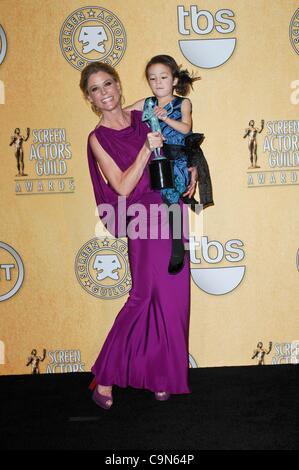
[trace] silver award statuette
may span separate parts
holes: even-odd
[[[152,189],[157,189],[174,188],[174,183],[173,166],[172,162],[165,157],[166,156],[161,155],[160,148],[154,149],[155,156],[149,164],[150,180]],[[155,104],[151,98],[150,98],[145,101],[142,117],[142,121],[148,121],[152,131],[153,132],[159,131],[162,134],[158,118],[154,113],[154,108]]]

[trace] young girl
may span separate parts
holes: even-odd
[[[165,140],[163,149],[166,150],[166,156],[173,160],[173,165],[175,184],[175,188],[161,190],[161,194],[164,201],[168,204],[177,203],[184,194],[189,184],[190,176],[187,165],[187,158],[185,152],[177,153],[183,149],[172,147],[173,145],[184,146],[186,136],[191,135],[192,123],[192,106],[191,101],[187,98],[182,98],[190,93],[193,82],[200,79],[200,77],[191,77],[187,70],[181,70],[177,63],[171,56],[165,55],[159,55],[152,58],[146,65],[145,73],[147,80],[154,95],[152,98],[156,104],[154,111],[161,122],[160,125]],[[134,109],[143,110],[145,99],[142,99],[126,109]],[[174,91],[180,96],[174,95]],[[178,150],[174,156],[174,150]]]
[[[163,149],[165,156],[173,161],[174,183],[174,188],[161,189],[161,195],[164,202],[169,205],[179,202],[180,197],[186,202],[196,203],[195,199],[186,197],[195,189],[196,181],[190,181],[190,173],[191,169],[188,169],[188,159],[184,149],[185,145],[185,138],[192,134],[192,116],[191,118],[192,108],[191,102],[188,98],[184,98],[191,90],[193,82],[200,79],[200,77],[191,77],[187,70],[181,70],[177,63],[171,56],[165,55],[159,55],[152,58],[146,65],[145,74],[150,87],[154,95],[153,99],[156,105],[154,111],[159,120],[162,133],[165,140],[163,145]],[[185,252],[182,240],[174,238],[172,255],[168,270],[172,275],[178,272],[182,269],[184,262],[184,256]],[[147,98],[139,101],[127,108],[142,111]],[[169,211],[171,229],[173,230],[173,213]],[[174,91],[180,96],[174,95]]]

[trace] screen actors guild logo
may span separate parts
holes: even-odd
[[[27,362],[26,365],[27,366],[31,365],[32,373],[33,374],[40,374],[40,362],[43,362],[46,356],[46,349],[43,349],[43,354],[42,356],[38,356],[37,354],[37,350],[35,349],[33,349],[30,356],[29,357]]]
[[[299,9],[297,9],[292,18],[290,23],[289,30],[289,35],[291,44],[296,53],[299,55]]]
[[[30,130],[31,129],[27,128],[26,133],[26,137],[22,136],[21,133],[20,128],[16,128],[13,136],[11,136],[10,146],[14,145],[15,153],[16,160],[18,173],[17,172],[16,176],[26,176],[28,175],[24,173],[24,157],[23,142],[27,141],[30,135]]]
[[[256,142],[256,136],[257,132],[263,132],[264,121],[261,122],[261,128],[259,129],[254,126],[254,122],[250,121],[253,125],[248,128],[250,158],[252,159],[254,171],[247,171],[247,188],[253,188],[267,186],[298,185],[298,176],[299,154],[298,148],[299,136],[299,120],[279,120],[277,121],[266,121],[265,126],[266,134],[264,138],[263,147],[263,152],[265,154],[265,164],[270,169],[262,170],[256,165],[257,159],[256,151],[257,147]]]
[[[85,363],[82,362],[81,355],[81,350],[55,350],[50,352],[49,350],[48,355],[51,361],[47,366],[46,373],[57,373],[80,372],[84,372],[85,368]]]
[[[250,120],[249,123],[249,127],[245,129],[245,133],[243,137],[244,138],[248,137],[248,146],[250,161],[251,165],[247,169],[259,168],[261,167],[257,165],[257,133],[261,133],[263,131],[264,127],[264,120],[261,120],[261,127],[259,128],[255,127],[255,123],[254,120]]]
[[[253,359],[257,358],[258,362],[258,365],[264,365],[264,360],[266,353],[267,355],[271,352],[272,348],[272,342],[269,342],[269,346],[268,350],[265,349],[262,342],[258,342],[257,347],[254,351],[251,359]]]
[[[274,347],[275,351],[275,355],[272,358],[272,365],[281,364],[290,364],[299,365],[299,340],[295,340],[291,342],[281,343],[275,343]]]
[[[107,35],[104,28],[100,26],[86,26],[81,28],[81,32],[79,38],[79,42],[81,42],[83,47],[82,46],[82,51],[85,55],[94,50],[101,53],[106,53],[105,45],[104,44],[108,39]]]
[[[109,64],[115,66],[119,63],[123,56],[126,48],[126,35],[125,30],[120,20],[115,14],[104,8],[97,6],[86,6],[78,9],[70,14],[63,24],[60,33],[60,47],[65,58],[71,65],[81,71],[88,63],[101,61]]]
[[[19,196],[31,194],[45,194],[72,193],[75,189],[74,177],[68,176],[70,163],[72,156],[71,145],[67,137],[66,129],[62,128],[34,129],[27,128],[27,132],[26,136],[22,135],[20,129],[16,128],[10,140],[10,146],[14,146],[14,150],[17,164],[18,174],[15,175],[20,178],[15,179],[15,193]],[[25,174],[24,169],[25,165],[24,160],[24,144],[28,139],[31,133],[33,138],[28,154],[30,168]],[[31,177],[23,178],[25,176],[36,174],[37,178]]]
[[[77,278],[82,287],[89,293],[97,297],[105,299],[114,299],[125,295],[131,288],[131,277],[128,260],[127,250],[127,244],[124,240],[104,237],[102,238],[95,238],[89,241],[81,248],[76,257],[75,264],[75,270]]]

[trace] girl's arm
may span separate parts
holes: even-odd
[[[192,106],[191,102],[187,97],[182,101],[181,110],[182,115],[181,122],[167,117],[165,109],[160,107],[155,107],[155,113],[159,119],[163,120],[166,124],[183,134],[188,134],[192,128]]]
[[[196,166],[194,167],[190,167],[189,166],[188,171],[190,171],[190,182],[187,188],[186,187],[186,192],[182,195],[184,196],[188,196],[190,199],[195,194],[196,190],[196,186],[198,179],[198,171]]]
[[[143,111],[143,108],[145,99],[142,99],[138,101],[122,109],[124,109],[130,111],[134,110]]]
[[[100,144],[94,132],[90,137],[90,144],[96,161],[105,181],[110,183],[113,188],[119,195],[128,196],[136,186],[140,179],[150,156],[153,148],[163,147],[163,138],[159,132],[152,132],[147,134],[147,138],[144,143],[135,160],[125,171],[122,171],[109,154],[104,149]]]

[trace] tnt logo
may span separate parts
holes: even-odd
[[[5,363],[5,346],[4,342],[0,340],[0,365],[4,365]]]
[[[7,49],[7,40],[5,32],[2,26],[0,24],[0,63],[1,65],[4,60],[6,55]]]
[[[15,249],[6,243],[0,241],[0,302],[7,300],[16,294],[22,285],[24,278],[24,266],[22,260],[20,256]]]

